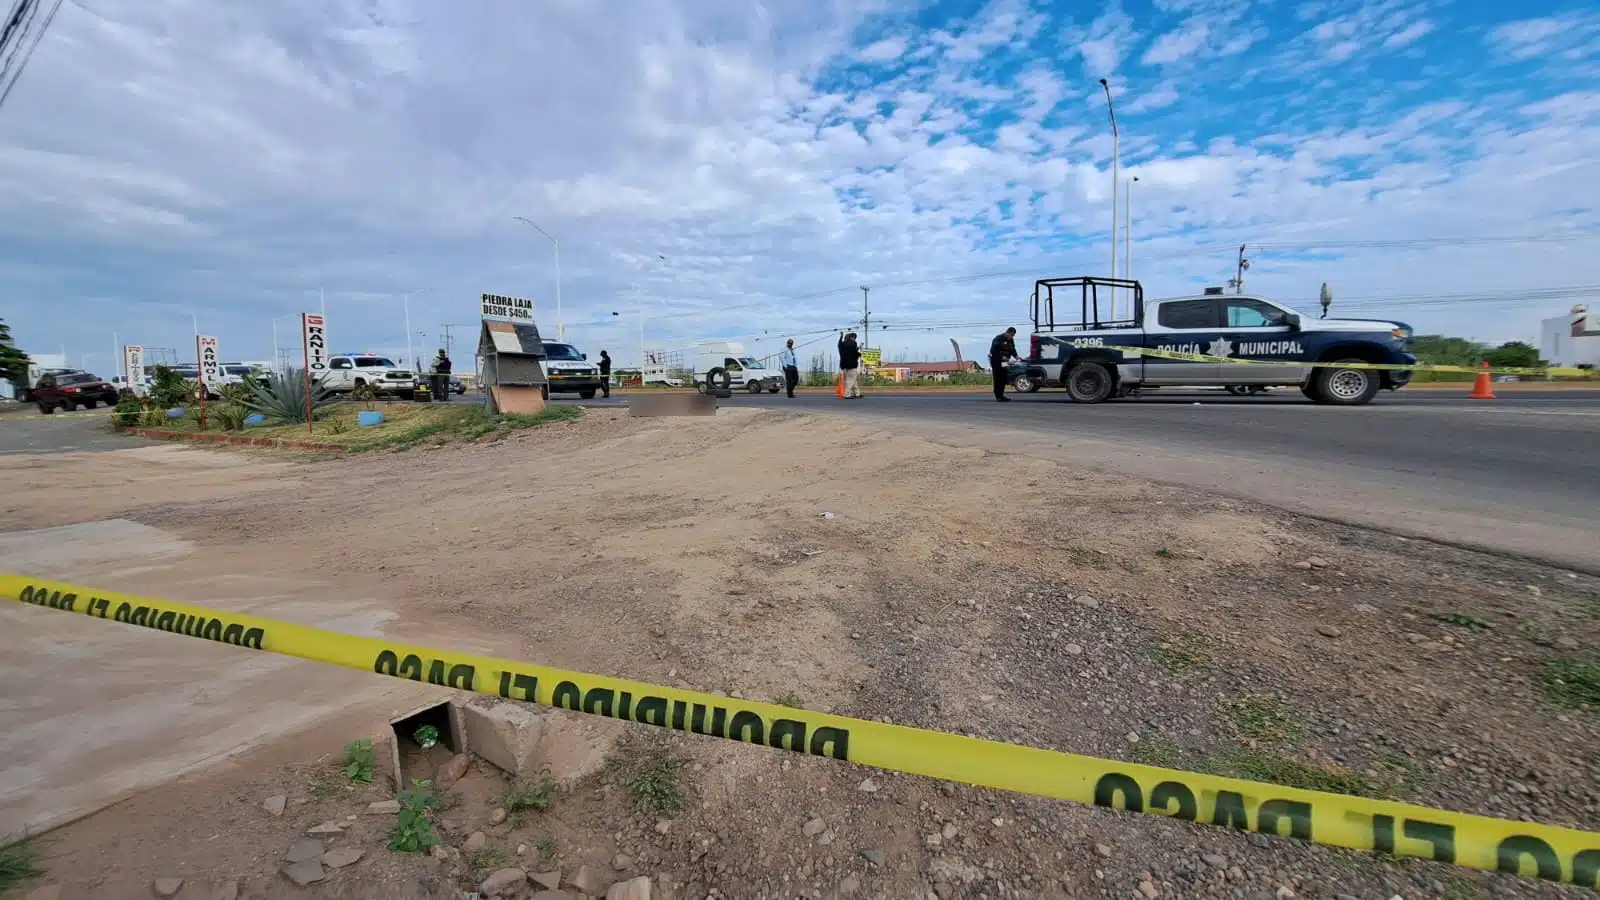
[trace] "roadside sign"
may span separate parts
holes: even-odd
[[[220,387],[223,380],[218,351],[218,339],[214,336],[197,336],[197,348],[198,370],[201,384],[212,391]]]
[[[881,361],[882,353],[881,349],[863,349],[861,352],[861,361],[865,366],[874,367],[881,365]]]
[[[314,378],[326,374],[329,370],[325,317],[320,314],[302,313],[302,322],[304,357],[305,367],[309,377]]]
[[[481,314],[483,318],[506,319],[525,321],[533,321],[534,304],[532,300],[518,297],[485,293],[481,293]]]
[[[126,345],[123,349],[123,367],[126,386],[138,396],[143,396],[145,392],[144,353],[142,346],[136,345]]]

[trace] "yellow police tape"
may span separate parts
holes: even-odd
[[[36,606],[436,685],[935,778],[1238,829],[1281,835],[1333,846],[1423,858],[1596,888],[1600,875],[1600,834],[1135,764],[880,723],[614,678],[336,633],[280,621],[0,573],[0,595]]]
[[[1565,377],[1598,377],[1600,373],[1594,370],[1566,367],[1492,367],[1488,368],[1452,365],[1367,363],[1361,362],[1303,362],[1287,359],[1225,357],[1158,349],[1106,344],[1102,345],[1089,345],[1079,348],[1085,350],[1101,349],[1116,350],[1128,354],[1183,361],[1238,364],[1289,365],[1317,368],[1329,368],[1473,374],[1508,374]]]

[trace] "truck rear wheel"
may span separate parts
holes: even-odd
[[[1083,403],[1095,403],[1102,402],[1110,396],[1115,388],[1114,379],[1105,365],[1098,363],[1086,362],[1073,365],[1064,379],[1066,390],[1073,401]]]
[[[1318,395],[1317,400],[1325,404],[1351,406],[1368,404],[1381,390],[1381,381],[1378,371],[1358,368],[1340,368],[1335,366],[1317,369],[1312,381]],[[1357,359],[1342,359],[1336,363],[1360,363],[1365,361]]]

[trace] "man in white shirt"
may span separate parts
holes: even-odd
[[[784,373],[787,397],[791,399],[795,396],[795,389],[799,380],[799,375],[796,357],[794,351],[794,339],[789,339],[780,354],[780,363]]]

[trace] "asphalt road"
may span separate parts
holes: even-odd
[[[1468,401],[1460,391],[1387,392],[1369,407],[1337,408],[1313,405],[1292,391],[1254,398],[1235,398],[1213,392],[1168,395],[1089,406],[1069,403],[1060,392],[1041,392],[1001,405],[982,393],[872,393],[858,402],[815,393],[797,397],[736,395],[723,405],[797,410],[893,423],[898,431],[950,444],[1041,455],[1088,469],[1224,493],[1301,513],[1407,535],[1537,559],[1600,576],[1600,391],[1504,392],[1494,401]],[[104,415],[80,413],[25,419],[0,416],[0,455],[53,450],[101,451],[142,445],[143,441],[107,434],[99,427]],[[615,391],[612,400],[583,401],[584,406],[625,406],[627,392]],[[470,395],[458,401],[481,402],[481,395]]]
[[[984,394],[903,395],[882,392],[848,403],[827,395],[735,397],[724,404],[793,409],[891,421],[904,430],[939,441],[1041,454],[1097,470],[1231,494],[1297,512],[1444,542],[1534,558],[1600,575],[1600,391],[1504,392],[1494,401],[1468,401],[1462,392],[1419,391],[1387,393],[1365,408],[1337,408],[1311,404],[1294,391],[1248,399],[1196,392],[1086,406],[1069,402],[1059,391],[1020,396],[1003,405]]]
[[[78,451],[101,452],[149,445],[148,441],[109,433],[105,427],[108,415],[103,410],[59,413],[47,417],[43,416],[11,414],[0,416],[0,456],[29,453]]]

